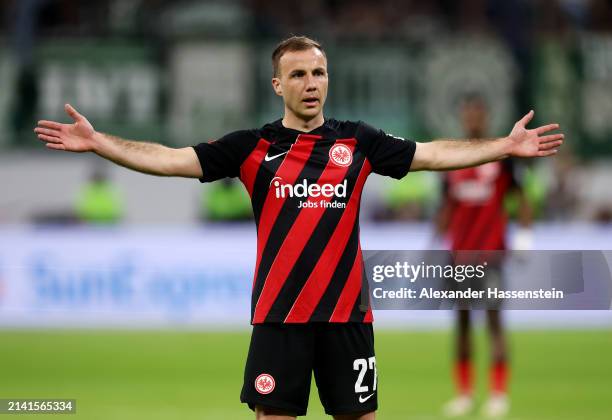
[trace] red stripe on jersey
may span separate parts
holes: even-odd
[[[328,286],[340,260],[345,250],[357,216],[362,190],[367,177],[371,171],[371,164],[365,159],[348,202],[347,207],[309,277],[302,288],[284,322],[291,323],[304,323],[308,321]]]
[[[353,266],[343,289],[332,314],[328,322],[348,322],[354,305],[360,294],[362,284],[363,264],[361,247],[358,245],[357,254]]]
[[[256,305],[252,324],[263,323],[267,315],[293,267],[324,213],[326,208],[320,205],[316,208],[302,208],[282,244],[276,256],[268,273]],[[339,167],[330,159],[317,182],[319,185],[332,182],[341,179],[345,179],[349,167]],[[307,202],[330,202],[332,197],[309,197]],[[354,140],[346,143],[352,153],[356,143]]]
[[[240,168],[240,178],[245,186],[250,196],[252,196],[253,188],[258,171],[271,143],[265,139],[261,138],[255,148],[244,161]]]
[[[363,323],[372,323],[373,321],[373,315],[371,307],[369,303],[368,304],[368,309],[364,317]]]
[[[270,188],[263,205],[258,225],[257,240],[257,256],[253,282],[253,288],[258,275],[261,259],[271,231],[286,198],[276,198],[274,189]],[[315,143],[311,141],[299,142],[301,134],[285,156],[282,163],[275,174],[275,177],[281,177],[286,183],[293,184],[296,180],[309,159]]]

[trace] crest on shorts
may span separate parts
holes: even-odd
[[[353,158],[352,153],[349,147],[343,144],[336,144],[330,149],[329,154],[330,159],[336,164],[345,167],[351,165]]]
[[[275,386],[275,380],[271,375],[266,373],[261,373],[255,380],[255,389],[261,394],[269,394],[274,390]]]

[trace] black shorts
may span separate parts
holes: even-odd
[[[351,323],[325,323],[291,324],[270,323],[254,325],[245,371],[244,382],[241,394],[241,402],[248,404],[252,410],[257,405],[279,409],[297,416],[306,414],[309,397],[312,373],[314,374],[321,402],[327,414],[332,415],[350,414],[377,410],[377,380],[373,330],[371,324]]]

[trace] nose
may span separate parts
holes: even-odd
[[[315,77],[312,75],[310,74],[305,77],[307,77],[306,84],[306,91],[309,92],[316,90],[317,86],[316,88]]]

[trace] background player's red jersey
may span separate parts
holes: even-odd
[[[507,216],[504,207],[504,196],[513,188],[518,187],[513,165],[509,160],[488,163],[474,168],[469,168],[453,171],[446,174],[444,180],[445,197],[450,215],[448,221],[447,231],[450,236],[452,250],[502,250],[506,248],[505,239]]]

